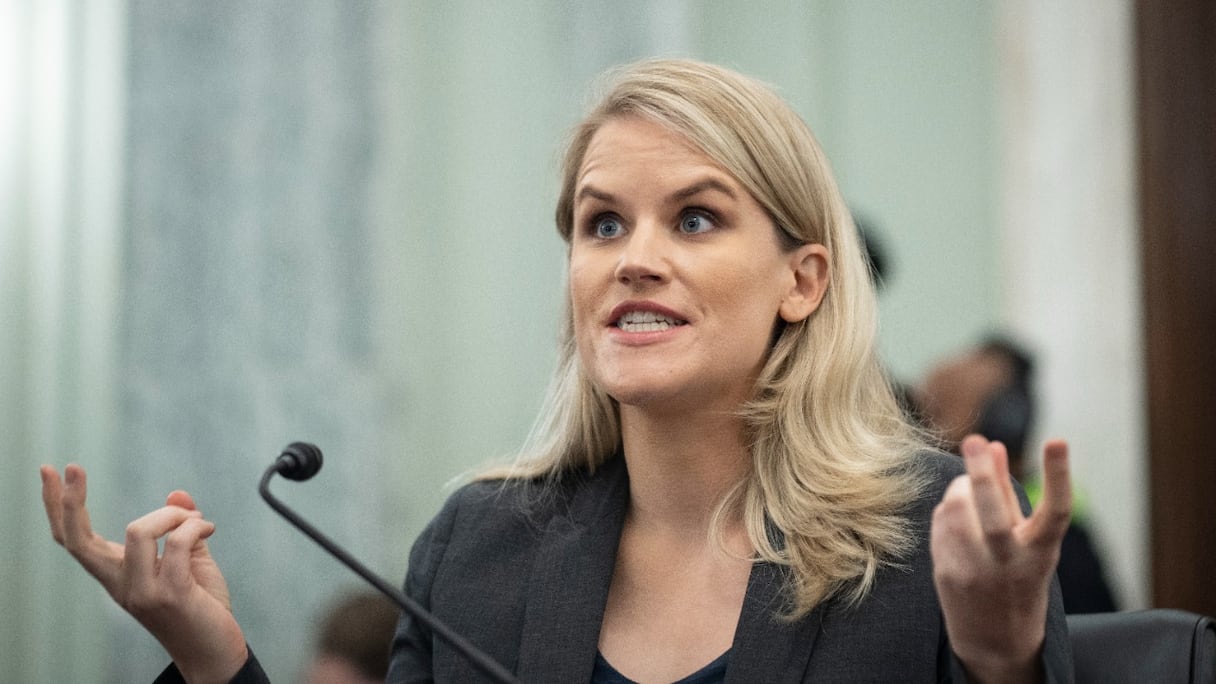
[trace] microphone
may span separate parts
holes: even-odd
[[[323,464],[322,453],[318,447],[309,443],[301,442],[294,442],[285,447],[273,466],[275,471],[287,478],[296,481],[306,481],[315,475],[321,468]]]
[[[518,684],[518,680],[499,663],[433,615],[412,599],[381,578],[272,495],[269,490],[269,482],[276,473],[289,479],[300,481],[308,480],[320,470],[323,461],[320,449],[314,445],[303,442],[293,442],[287,446],[262,476],[258,490],[268,505],[324,549],[381,592],[393,600],[408,614],[416,619],[446,641],[486,675],[503,684]]]

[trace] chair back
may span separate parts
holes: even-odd
[[[1138,611],[1067,615],[1067,620],[1073,652],[1074,669],[1077,683],[1151,682],[1165,684],[1216,684],[1216,623],[1209,617],[1181,610],[1167,609],[1150,609]]]

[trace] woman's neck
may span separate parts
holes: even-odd
[[[630,517],[633,524],[657,528],[680,534],[698,533],[703,539],[713,514],[727,492],[744,478],[751,467],[750,454],[745,444],[743,422],[737,418],[718,415],[686,415],[675,418],[657,418],[633,407],[621,406],[621,421],[624,452],[630,479]]]

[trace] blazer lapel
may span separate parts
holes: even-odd
[[[569,514],[555,514],[544,529],[528,591],[519,661],[518,679],[528,682],[590,682],[606,602],[628,499],[628,480],[622,459],[616,458],[601,466],[601,470],[584,483],[577,485],[569,501]]]
[[[807,616],[796,621],[784,620],[779,616],[787,602],[783,592],[783,569],[771,563],[756,563],[751,572],[726,674],[726,684],[743,684],[748,682],[785,683],[803,682],[814,643],[822,622],[822,606],[816,608]]]

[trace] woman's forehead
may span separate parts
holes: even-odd
[[[576,193],[587,184],[596,182],[619,172],[637,173],[641,170],[652,170],[657,175],[668,177],[684,174],[691,176],[715,176],[718,183],[736,189],[743,188],[736,178],[685,136],[664,125],[639,116],[613,118],[603,124],[591,138],[573,180],[576,187]]]

